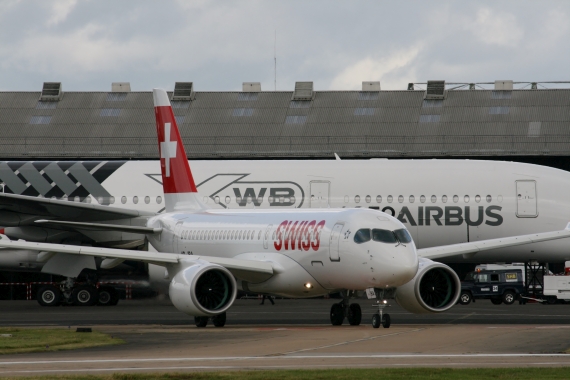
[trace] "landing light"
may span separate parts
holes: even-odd
[[[306,289],[311,289],[313,287],[311,283],[305,283],[304,286]]]

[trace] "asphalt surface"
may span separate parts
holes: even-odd
[[[223,328],[194,326],[193,319],[178,311],[167,301],[124,301],[115,307],[67,307],[43,308],[33,301],[0,301],[0,326],[45,327],[57,329],[73,329],[77,326],[87,326],[126,340],[125,345],[66,351],[0,356],[0,376],[12,376],[154,372],[182,372],[259,369],[394,367],[517,367],[570,366],[570,305],[492,305],[488,300],[465,306],[457,305],[446,313],[435,315],[413,315],[395,305],[387,309],[392,318],[392,327],[375,329],[369,324],[373,312],[370,301],[360,301],[364,314],[362,326],[330,326],[329,307],[338,300],[277,300],[274,306],[267,301],[262,307],[256,299],[237,300],[228,314],[228,324]]]
[[[42,307],[34,301],[0,301],[0,326],[22,326],[45,325],[50,326],[105,325],[122,325],[126,324],[147,325],[192,325],[194,319],[174,308],[168,300],[133,300],[122,301],[115,307],[86,307],[62,306],[50,308]],[[393,325],[420,324],[495,324],[500,325],[523,324],[547,324],[551,325],[570,324],[570,304],[558,304],[554,305],[532,304],[494,305],[488,300],[480,300],[467,306],[457,305],[448,311],[440,314],[411,314],[394,303],[384,311],[390,314]],[[329,313],[331,305],[339,300],[330,299],[298,300],[275,300],[275,306],[267,300],[263,306],[258,299],[237,300],[227,314],[227,326],[301,325],[321,325],[325,326],[330,324]],[[363,313],[363,324],[369,324],[373,314],[372,301],[359,300]]]

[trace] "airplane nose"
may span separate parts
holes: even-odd
[[[415,249],[412,247],[397,247],[397,248],[391,258],[388,271],[392,273],[387,273],[390,280],[386,285],[393,287],[398,287],[412,280],[416,274],[418,269],[418,258]]]

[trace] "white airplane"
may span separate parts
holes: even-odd
[[[144,234],[159,252],[149,252],[9,240],[4,234],[0,242],[2,248],[42,251],[46,255],[76,255],[80,257],[101,257],[105,266],[111,267],[127,260],[137,260],[165,267],[165,277],[170,279],[169,294],[175,307],[195,318],[196,326],[205,326],[210,316],[215,326],[223,326],[226,321],[226,312],[234,302],[237,289],[295,297],[312,297],[342,291],[343,301],[332,306],[330,316],[332,325],[341,325],[346,317],[353,326],[361,323],[361,308],[357,303],[350,304],[350,298],[354,291],[367,290],[380,300],[392,296],[407,310],[417,313],[442,312],[452,307],[458,299],[461,288],[457,275],[448,266],[430,260],[570,237],[570,223],[565,230],[421,249],[417,249],[405,226],[393,216],[362,208],[344,209],[340,208],[275,210],[253,210],[211,209],[200,200],[167,94],[164,90],[154,89],[154,100],[164,194],[165,212],[148,218],[145,226],[140,226],[60,220],[50,222],[65,226]],[[64,201],[33,198],[26,201],[56,208],[65,206],[71,215],[79,215],[86,210],[103,213],[101,218],[109,218],[109,214],[127,212],[98,205],[82,205]],[[389,314],[374,314],[373,327],[390,327]]]

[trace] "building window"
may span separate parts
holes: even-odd
[[[440,116],[442,115],[420,115],[419,122],[421,123],[425,123],[440,122]]]
[[[120,114],[121,109],[111,108],[107,108],[109,109],[102,109],[100,113],[100,116],[105,117],[118,117]]]
[[[38,102],[35,108],[38,109],[56,109],[57,107],[57,102],[50,102],[38,101]]]
[[[528,137],[538,137],[540,136],[541,126],[542,123],[540,122],[529,122],[528,135]]]
[[[364,91],[358,93],[358,100],[378,100],[378,96],[379,96],[378,92],[364,92]]]
[[[239,93],[237,99],[239,101],[256,101],[258,96],[258,93]]]
[[[106,100],[109,101],[123,101],[126,99],[127,95],[127,93],[107,93],[107,97]]]
[[[492,91],[491,96],[492,99],[511,99],[512,95],[512,91]]]
[[[290,104],[290,108],[310,108],[311,101],[291,101]]]
[[[489,110],[489,114],[495,114],[493,115],[502,114],[509,114],[509,107],[507,106],[499,106],[495,107],[490,107]]]
[[[354,115],[357,116],[373,116],[374,114],[374,108],[356,108],[354,111]]]
[[[422,104],[422,108],[443,107],[443,100],[439,99],[425,99]]]
[[[30,120],[30,124],[49,124],[51,120],[51,116],[32,116]]]
[[[253,109],[251,108],[237,108],[233,110],[233,114],[231,115],[239,117],[246,116],[244,117],[252,116],[253,112]]]
[[[297,115],[293,115],[291,116],[287,116],[285,122],[287,124],[304,124],[306,121],[307,120],[307,116]]]
[[[173,109],[185,109],[189,108],[190,102],[191,101],[171,101],[171,105]]]

